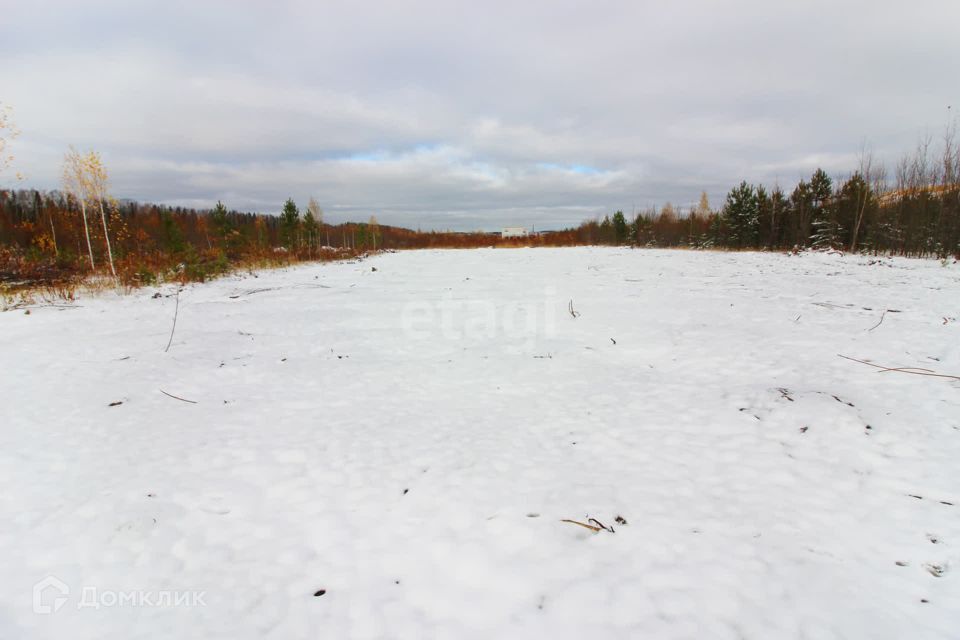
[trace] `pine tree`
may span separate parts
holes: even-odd
[[[607,214],[599,226],[600,243],[604,244],[611,244],[614,236],[612,224],[610,217]]]
[[[830,198],[832,194],[832,180],[822,169],[818,168],[812,176],[809,184],[814,207],[819,208],[824,206]]]
[[[623,212],[618,210],[614,215],[612,220],[614,239],[617,244],[624,244],[627,239],[627,224]]]
[[[772,200],[765,189],[761,184],[756,187],[757,210],[758,214],[757,237],[757,245],[766,248],[770,248],[771,244],[769,231],[772,225],[771,220],[773,213]]]
[[[849,248],[851,252],[856,250],[859,237],[864,228],[864,223],[868,210],[872,210],[875,200],[871,187],[860,173],[856,172],[841,187],[837,203],[837,216],[840,221],[849,232]]]
[[[813,198],[810,185],[802,179],[797,185],[791,195],[790,202],[790,215],[792,219],[792,241],[795,246],[808,246],[811,233],[811,217],[813,209]]]
[[[222,248],[226,249],[228,237],[231,231],[231,226],[226,207],[219,199],[216,205],[210,214],[210,219],[214,229],[214,233]]]
[[[185,251],[187,246],[182,233],[173,214],[168,211],[161,211],[160,216],[163,242],[167,252],[173,255],[178,255]]]
[[[289,250],[295,248],[300,228],[300,213],[298,208],[292,198],[288,198],[284,205],[280,215],[281,244]]]
[[[770,227],[766,232],[769,238],[768,243],[771,248],[782,247],[785,240],[784,236],[789,217],[789,202],[781,188],[777,185],[771,195],[770,200]],[[765,233],[762,229],[760,233]]]

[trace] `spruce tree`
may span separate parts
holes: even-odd
[[[754,187],[743,180],[740,185],[729,192],[723,212],[726,223],[729,241],[732,246],[738,248],[756,247],[759,229],[759,218],[757,194]]]
[[[831,248],[837,245],[839,233],[836,222],[832,217],[830,207],[829,208],[832,192],[832,179],[819,167],[812,176],[809,184],[811,203],[810,217],[812,232],[810,238],[812,244],[819,248]]]
[[[811,243],[814,248],[819,249],[836,249],[841,248],[843,244],[842,231],[840,224],[833,213],[834,209],[832,208],[822,210],[813,224],[813,233],[811,237]]]

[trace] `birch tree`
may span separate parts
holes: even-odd
[[[98,204],[101,217],[107,254],[111,273],[116,278],[116,273],[114,263],[107,222],[107,214],[103,203],[109,198],[108,191],[108,175],[99,153],[91,150],[83,158],[83,165],[89,197]]]
[[[304,218],[304,229],[312,253],[315,249],[319,249],[320,241],[320,236],[319,231],[323,224],[323,213],[318,203],[315,198],[311,197],[306,208],[306,212]]]
[[[693,216],[698,216],[704,218],[711,216],[711,207],[709,201],[708,195],[706,191],[702,191],[697,205],[692,213]]]
[[[322,226],[324,223],[324,214],[319,204],[315,198],[311,197],[309,200],[307,207],[307,211],[311,213],[315,219],[318,225]]]
[[[14,160],[14,156],[9,151],[9,146],[14,139],[19,135],[19,131],[14,124],[12,120],[12,108],[8,105],[0,104],[0,175],[11,166]],[[21,175],[18,172],[16,179],[21,179]]]
[[[85,165],[82,157],[78,151],[71,146],[65,155],[62,174],[62,182],[63,190],[67,194],[68,200],[72,199],[80,206],[91,270],[95,270],[95,263],[93,254],[86,208],[88,193]]]

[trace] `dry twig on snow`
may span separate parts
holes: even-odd
[[[900,313],[900,310],[894,309],[885,309],[882,314],[879,321],[872,327],[868,331],[872,331],[878,327],[882,324],[886,314],[889,313]]]
[[[178,315],[179,303],[179,294],[181,289],[178,287],[176,294],[176,301],[175,312],[173,320],[173,324],[168,342],[164,351],[167,353],[171,345],[175,330]]]
[[[881,325],[884,319],[887,312],[887,310],[884,310],[878,322],[867,331],[872,331]]]
[[[951,379],[960,381],[960,376],[937,373],[931,370],[915,367],[888,367],[850,357],[841,354],[837,354],[839,357],[873,367],[879,369],[881,373],[886,372],[899,372],[918,375]]]
[[[568,519],[564,519],[560,521],[562,522],[574,524],[592,531],[595,533],[603,530],[599,527],[592,525],[573,520]]]
[[[586,523],[568,519],[560,520],[563,522],[577,525],[581,527],[586,528],[596,533],[602,530],[610,533],[614,533],[614,528],[606,525],[594,518],[588,518]]]
[[[175,399],[188,403],[197,404],[197,401],[187,399],[171,394],[161,389],[159,389],[161,393]]]

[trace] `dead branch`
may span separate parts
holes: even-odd
[[[837,354],[839,357],[873,367],[879,369],[879,373],[890,372],[900,372],[910,374],[951,379],[960,381],[960,376],[937,373],[931,370],[912,367],[888,367],[846,356],[841,354]]]
[[[570,314],[573,318],[577,318],[580,314],[580,313],[574,310],[572,298],[569,302],[568,306],[568,310]]]
[[[197,401],[189,400],[169,393],[161,389],[159,389],[161,393],[175,399],[188,403],[197,404]]]
[[[602,530],[600,527],[595,526],[577,521],[568,519],[564,519],[560,521],[562,522],[574,524],[579,526],[590,530],[596,533]]]
[[[167,353],[171,345],[175,330],[178,315],[179,303],[179,294],[181,289],[178,287],[176,294],[176,301],[175,312],[173,320],[173,324],[168,342],[164,351]]]
[[[607,531],[611,533],[614,533],[612,526],[607,526],[602,523],[598,520],[594,518],[588,518],[588,523],[592,523],[597,526],[598,526],[602,529]]]
[[[902,367],[900,368],[886,368],[881,371],[882,374],[884,372],[895,371],[893,372],[902,371],[908,372],[913,371],[918,371],[928,373],[936,373],[932,370],[915,367]]]
[[[901,310],[897,309],[885,309],[882,314],[880,319],[878,323],[869,329],[867,331],[872,331],[881,325],[887,313],[901,313]],[[868,308],[863,308],[866,309]]]
[[[868,330],[868,332],[872,331],[881,325],[884,319],[887,312],[887,310],[884,310],[878,322]]]
[[[934,373],[932,370],[915,367],[900,367],[898,368],[881,366],[871,362],[857,359],[839,354],[840,357],[874,367],[883,370],[880,372],[893,371],[905,371],[909,372],[910,370],[919,371],[930,373]]]

